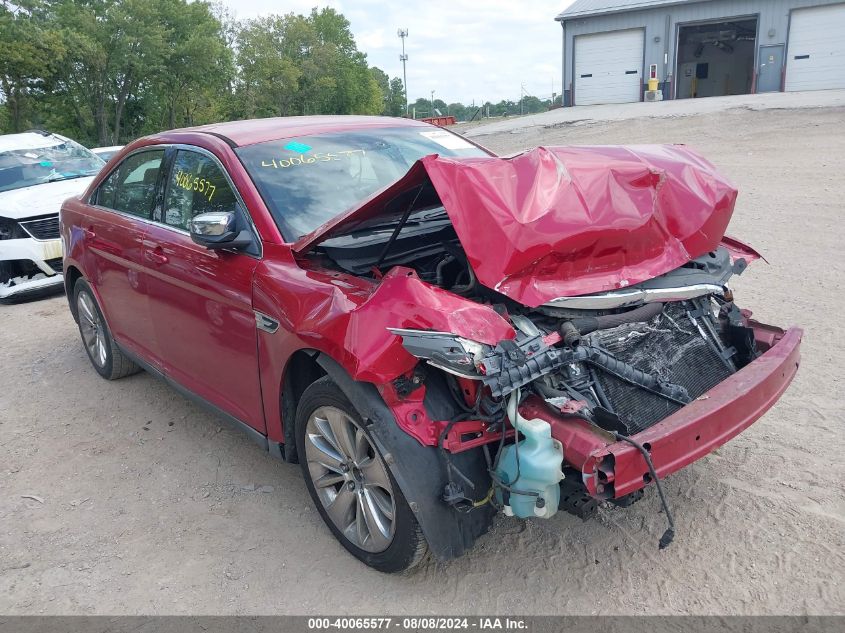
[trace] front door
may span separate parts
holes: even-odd
[[[781,91],[782,77],[784,45],[771,45],[769,46],[761,46],[759,53],[759,65],[757,83],[757,93]]]
[[[207,249],[193,242],[188,231],[190,218],[201,213],[216,211],[231,211],[240,205],[234,191],[218,162],[205,152],[178,149],[169,168],[161,207],[156,209],[156,224],[151,226],[144,241],[145,254],[151,263],[148,270],[150,306],[157,338],[162,348],[166,375],[179,384],[230,415],[260,431],[265,432],[257,353],[257,327],[252,305],[253,272],[258,263],[258,258],[242,253]]]

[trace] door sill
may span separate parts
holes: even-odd
[[[123,346],[119,345],[122,352],[134,362],[150,374],[166,383],[187,399],[193,402],[226,423],[229,427],[242,432],[251,440],[272,456],[283,461],[284,450],[282,445],[270,440],[263,434],[244,422],[228,413],[184,386],[165,374],[162,370],[157,368]]]

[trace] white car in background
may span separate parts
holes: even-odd
[[[107,162],[125,146],[120,145],[118,146],[96,147],[91,149],[92,152]]]
[[[59,236],[59,210],[63,201],[69,197],[82,193],[104,164],[103,160],[76,142],[61,135],[40,131],[31,131],[23,133],[0,135],[0,303],[45,292],[62,285],[62,248]]]

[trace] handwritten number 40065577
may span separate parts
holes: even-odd
[[[263,160],[261,164],[262,167],[280,168],[285,168],[302,165],[312,165],[317,163],[341,160],[341,158],[351,158],[353,154],[365,155],[365,150],[361,149],[355,150],[342,150],[335,152],[317,152],[313,154],[302,154],[299,156],[292,156],[277,159]]]
[[[196,191],[204,195],[210,203],[216,190],[216,186],[208,180],[193,175],[180,170],[176,175],[175,181],[177,185],[186,190]]]

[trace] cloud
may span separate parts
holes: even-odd
[[[355,39],[360,50],[367,51],[376,51],[387,47],[387,43],[385,29],[381,28],[364,31],[355,34]]]
[[[406,42],[408,87],[412,102],[418,97],[429,98],[431,91],[446,102],[460,101],[467,103],[519,98],[521,84],[529,94],[548,98],[553,91],[560,94],[561,28],[553,19],[573,0],[552,1],[543,0],[455,0],[418,3],[398,3],[380,0],[291,0],[281,3],[276,0],[224,0],[240,19],[275,13],[307,13],[315,6],[331,6],[345,15],[349,21],[359,49],[366,53],[370,64],[380,68],[392,77],[402,77],[401,44],[396,32],[399,27],[410,30]]]

